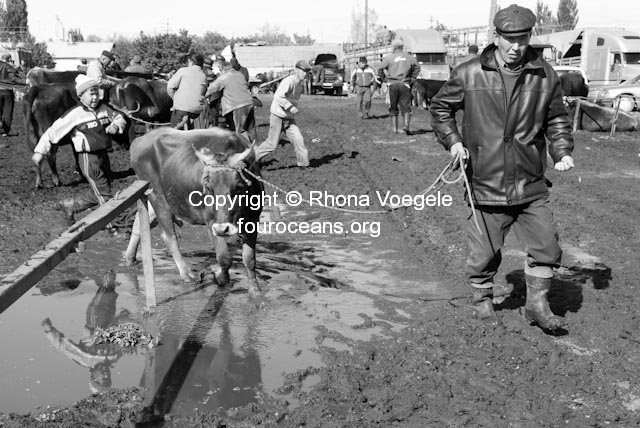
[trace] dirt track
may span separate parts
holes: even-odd
[[[301,406],[291,411],[277,397],[239,409],[189,420],[173,419],[165,426],[269,426],[368,427],[372,426],[443,427],[638,426],[640,418],[640,319],[636,289],[640,274],[637,252],[640,242],[638,180],[640,176],[640,133],[606,134],[576,133],[576,169],[564,174],[549,170],[547,176],[552,183],[551,201],[563,247],[567,249],[566,267],[557,272],[550,298],[553,311],[567,318],[567,334],[556,338],[528,325],[520,313],[523,301],[523,250],[511,235],[498,279],[502,296],[497,325],[475,322],[464,298],[433,301],[417,292],[402,299],[378,297],[381,317],[407,326],[398,335],[353,344],[353,352],[321,349],[326,368],[319,368],[320,384],[308,393],[300,393]],[[375,202],[375,190],[417,194],[428,186],[449,161],[448,154],[436,143],[424,111],[414,113],[415,136],[395,135],[389,131],[384,103],[375,99],[372,113],[382,118],[359,120],[351,99],[316,96],[303,98],[300,125],[309,148],[313,169],[297,169],[291,145],[280,147],[263,170],[264,177],[285,188],[306,192],[325,189],[330,194],[367,194]],[[69,147],[62,148],[59,164],[65,187],[35,191],[28,153],[20,136],[0,142],[1,225],[2,244],[0,274],[8,273],[64,230],[61,214],[53,209],[56,200],[86,187],[86,183],[75,183]],[[402,209],[382,218],[380,245],[400,246],[409,261],[424,265],[425,282],[437,282],[450,289],[453,296],[467,296],[464,281],[466,207],[460,184],[441,189],[453,197],[454,206],[422,210]],[[30,416],[0,415],[0,426],[76,426],[80,420],[91,426],[132,426],[141,402],[136,391],[115,391],[80,403],[56,416],[55,422],[37,422]],[[128,153],[117,149],[111,156],[114,171],[126,171]],[[309,373],[292,373],[282,390],[295,391]],[[266,137],[267,106],[258,113],[259,137]],[[98,235],[108,245],[125,245],[124,239]],[[330,336],[336,341],[347,340],[320,328],[318,340]],[[322,219],[339,219],[342,214],[327,211]],[[20,116],[16,117],[14,130],[23,135]],[[134,177],[117,181],[116,188],[124,188]]]

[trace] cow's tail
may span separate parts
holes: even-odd
[[[22,109],[26,138],[26,145],[32,153],[40,137],[36,116],[35,118],[34,104],[40,90],[39,86],[32,86],[25,95],[22,100]]]

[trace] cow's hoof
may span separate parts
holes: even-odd
[[[136,258],[134,257],[127,257],[126,254],[123,258],[123,262],[126,267],[134,267],[136,264]]]
[[[251,297],[258,297],[262,295],[262,291],[258,284],[257,280],[252,281],[250,280],[248,292]]]
[[[223,287],[228,285],[230,281],[229,273],[217,265],[211,266],[211,270],[213,274],[215,279],[219,286]]]

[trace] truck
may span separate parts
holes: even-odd
[[[420,72],[419,79],[438,80],[445,81],[449,79],[450,69],[447,59],[447,48],[441,34],[436,29],[397,29],[394,36],[403,40],[404,44],[403,50],[413,55],[420,65]],[[345,45],[344,60],[346,77],[347,81],[356,67],[360,57],[366,57],[369,65],[375,70],[384,57],[392,53],[393,49],[391,44],[382,44],[378,43],[370,45]]]
[[[619,28],[588,28],[568,31],[535,36],[542,42],[553,46],[553,59],[557,65],[579,67],[586,73],[591,86],[608,85],[622,82],[630,79],[640,74],[640,34]]]
[[[342,69],[335,54],[329,53],[322,53],[317,55],[313,63],[310,79],[310,94],[314,94],[321,89],[327,95],[333,95],[342,96],[344,80],[344,69]]]

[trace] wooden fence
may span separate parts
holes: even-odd
[[[77,244],[88,239],[101,230],[110,222],[137,201],[140,218],[142,256],[145,282],[146,304],[148,310],[156,306],[155,284],[152,260],[149,218],[146,193],[149,186],[149,182],[138,180],[101,206],[77,222],[64,232],[60,236],[34,255],[26,262],[0,281],[0,315],[8,308],[60,263],[73,251]]]

